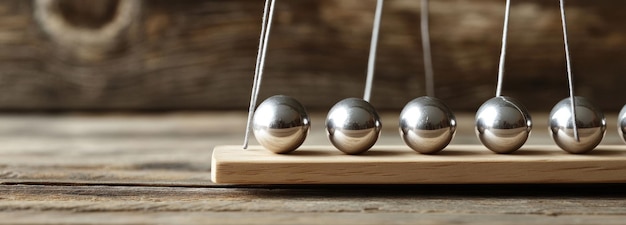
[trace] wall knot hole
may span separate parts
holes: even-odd
[[[52,6],[53,10],[57,10],[62,18],[69,24],[78,27],[90,29],[99,29],[112,22],[115,18],[118,12],[119,0],[92,0],[88,1],[82,0],[64,0],[60,1],[56,1]]]

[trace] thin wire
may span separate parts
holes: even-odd
[[[378,36],[381,22],[381,18],[383,5],[383,0],[377,0],[375,15],[373,26],[369,57],[367,74],[365,90],[364,91],[364,95],[363,99],[369,102],[371,95],[374,76],[374,70],[376,54],[376,50],[378,41]]]
[[[564,6],[564,0],[560,0],[560,8],[562,24],[564,44],[566,57],[567,74],[570,99],[570,103],[572,115],[572,120],[574,132],[574,136],[577,142],[580,142],[576,121],[576,116],[575,101],[573,81],[573,75],[571,69],[571,62],[569,48],[567,33],[567,28]]]
[[[432,63],[431,48],[429,29],[429,0],[421,0],[421,31],[422,41],[423,55],[425,74],[425,79],[426,91],[427,95],[431,97],[435,97],[434,80],[434,72]]]
[[[265,57],[267,50],[267,41],[269,38],[269,32],[273,15],[274,6],[275,0],[271,0],[271,5],[270,0],[266,0],[265,2],[262,20],[261,32],[259,40],[259,44],[256,63],[252,89],[249,108],[245,135],[244,138],[243,149],[247,149],[249,141],[249,139],[252,123],[252,119],[258,98],[262,76],[263,69],[265,61]],[[269,20],[268,17],[268,11],[269,13]]]
[[[498,74],[496,92],[496,97],[497,97],[501,96],[502,90],[504,71],[505,63],[506,49],[508,32],[508,28],[510,13],[510,0],[507,0],[506,3],[505,15],[504,19],[503,32],[501,51],[501,53],[499,63]]]
[[[267,22],[265,35],[264,39],[265,39],[264,45],[262,51],[262,55],[260,64],[259,73],[257,84],[257,88],[255,94],[255,103],[258,98],[259,93],[262,80],[265,62],[268,45],[269,38],[270,36],[270,32],[273,19],[275,4],[276,0],[271,0],[271,4],[269,9],[269,13]]]

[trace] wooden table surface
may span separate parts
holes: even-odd
[[[180,112],[156,114],[56,114],[0,115],[0,220],[0,224],[281,224],[563,224],[626,224],[626,185],[615,184],[571,185],[391,185],[357,186],[328,185],[272,186],[218,185],[210,181],[210,163],[212,148],[217,145],[239,144],[242,139],[245,114],[241,112]],[[473,132],[473,113],[459,114],[459,129],[453,144],[478,144]],[[384,131],[378,144],[402,144],[396,131],[397,115],[393,113],[383,113]],[[546,132],[546,114],[534,114],[535,127],[528,144],[552,144]],[[322,127],[323,112],[313,116],[313,129],[305,144],[327,144]],[[621,144],[615,132],[615,116],[611,114],[608,118],[609,129],[603,144]]]

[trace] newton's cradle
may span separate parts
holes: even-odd
[[[606,120],[601,111],[585,98],[574,95],[564,7],[563,0],[559,0],[569,88],[569,96],[556,104],[550,113],[549,120],[550,134],[556,145],[524,145],[532,129],[532,122],[529,112],[522,103],[513,98],[501,95],[507,40],[510,0],[506,2],[502,44],[495,97],[488,100],[476,112],[475,132],[482,145],[448,145],[453,138],[456,130],[456,118],[445,103],[434,97],[434,78],[431,60],[428,27],[428,0],[422,0],[421,25],[427,96],[419,97],[409,102],[400,113],[399,125],[400,135],[406,145],[374,146],[379,136],[382,124],[376,110],[369,102],[372,87],[377,43],[383,5],[383,0],[377,0],[369,57],[366,84],[363,98],[350,98],[340,101],[331,108],[326,119],[327,136],[332,146],[301,146],[309,132],[310,120],[304,106],[294,98],[282,95],[271,96],[256,107],[258,97],[274,10],[275,0],[266,0],[265,4],[247,126],[243,146],[219,146],[214,149],[212,158],[211,179],[217,183],[242,184],[434,184],[507,183],[626,183],[626,146],[598,146],[605,134]],[[618,117],[618,132],[625,141],[626,121],[626,105]],[[261,146],[248,146],[248,138],[251,131]]]

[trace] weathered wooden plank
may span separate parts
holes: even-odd
[[[216,113],[117,114],[106,114],[32,115],[0,115],[0,177],[3,182],[38,182],[87,183],[91,184],[104,183],[169,185],[211,185],[210,174],[212,148],[218,145],[236,145],[241,143],[246,115],[242,112],[222,112]],[[397,130],[397,114],[392,112],[382,113],[383,133],[377,145],[403,145]],[[452,144],[480,144],[475,137],[473,127],[473,113],[459,113],[457,134]],[[323,129],[324,113],[312,113],[313,126],[305,145],[330,145]],[[541,121],[547,121],[545,113],[533,114],[535,127],[527,144],[553,144],[548,135],[546,124]],[[609,127],[603,145],[621,144],[614,125],[615,114],[608,117]]]
[[[0,207],[0,224],[280,224],[417,224],[622,224],[626,217],[626,195],[624,185],[605,184],[599,185],[432,185],[314,186],[248,186],[216,185],[209,181],[211,149],[216,145],[240,143],[245,116],[243,112],[224,112],[220,113],[129,114],[0,115]],[[396,129],[397,113],[383,113],[384,129],[380,144],[401,144]],[[472,113],[460,113],[459,132],[455,140],[462,143],[475,143]],[[322,127],[323,113],[314,113],[310,143],[327,143]],[[536,122],[535,132],[529,141],[533,143],[551,143],[541,122]],[[609,129],[606,143],[619,143],[614,126]],[[545,113],[535,115],[536,121],[546,121]]]
[[[62,109],[245,109],[249,93],[261,20],[262,1],[252,0],[115,1],[43,0],[34,1],[4,0],[0,5],[0,110]],[[264,86],[261,90],[261,98],[280,93],[295,96],[309,108],[326,109],[342,98],[361,95],[363,86],[375,0],[302,0],[297,2],[285,1],[278,3],[275,23],[270,42]],[[432,2],[432,40],[438,95],[457,110],[466,109],[473,110],[493,94],[500,42],[504,2],[493,0],[443,0]],[[557,4],[541,0],[513,1],[512,8],[509,47],[504,94],[518,98],[530,108],[545,111],[566,95],[564,56]],[[626,100],[615,95],[626,80],[622,74],[626,67],[621,61],[626,55],[626,30],[623,25],[626,15],[619,11],[626,3],[618,1],[595,1],[572,0],[567,2],[571,47],[578,94],[589,97],[608,110],[618,110]],[[376,76],[372,103],[379,108],[399,109],[413,97],[423,94],[421,51],[419,33],[419,1],[405,0],[388,0],[385,5]]]
[[[164,223],[200,223],[241,224],[290,223],[316,224],[325,222],[358,224],[365,223],[404,224],[422,221],[427,224],[473,223],[488,224],[602,224],[624,223],[626,203],[623,186],[616,185],[587,186],[572,188],[568,186],[524,186],[423,186],[331,187],[287,189],[277,188],[204,188],[77,186],[11,186],[1,185],[0,190],[3,199],[0,203],[0,223],[86,223],[101,222],[105,224]]]
[[[13,185],[17,184],[34,185],[112,185],[135,186],[176,186],[191,187],[200,186],[204,187],[217,186],[210,179],[210,170],[180,171],[176,168],[168,169],[147,169],[119,170],[105,168],[97,169],[91,169],[81,168],[77,169],[57,168],[35,167],[9,167],[0,168],[0,185]]]
[[[299,212],[281,213],[265,212],[247,212],[243,217],[241,212],[143,212],[139,213],[133,212],[108,212],[104,213],[96,212],[77,213],[73,212],[19,212],[0,212],[0,224],[90,224],[94,223],[115,225],[120,224],[216,224],[220,225],[243,224],[274,224],[278,225],[307,224],[388,224],[392,225],[411,224],[439,225],[444,224],[478,224],[527,225],[543,224],[556,225],[573,225],[578,224],[591,225],[595,224],[602,225],[623,224],[624,216],[575,215],[507,214],[503,215],[495,214],[483,214],[473,213],[469,214],[443,213],[420,214],[414,213],[399,213],[395,212],[385,213],[337,212],[313,212],[307,213]]]

